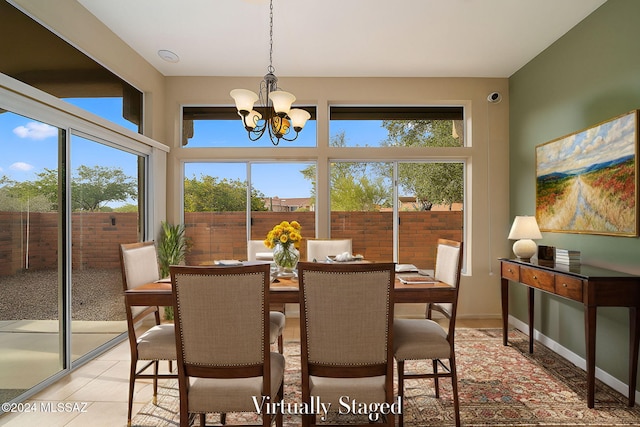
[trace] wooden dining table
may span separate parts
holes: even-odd
[[[446,283],[435,281],[428,283],[404,284],[398,279],[406,275],[397,274],[394,286],[394,303],[443,303],[452,302],[455,297],[455,289]],[[166,279],[152,283],[148,283],[124,292],[126,300],[130,305],[141,306],[169,306],[173,304],[171,283]],[[270,285],[269,299],[271,304],[298,303],[300,296],[297,278],[279,278]]]

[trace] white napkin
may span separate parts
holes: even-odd
[[[354,259],[353,255],[348,252],[343,252],[342,254],[336,255],[335,260],[339,262],[344,262],[351,261]]]

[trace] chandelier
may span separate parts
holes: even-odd
[[[310,113],[302,109],[291,108],[292,103],[297,99],[293,94],[280,90],[277,84],[278,80],[274,73],[275,69],[272,64],[273,48],[273,0],[270,0],[270,47],[268,72],[261,81],[259,94],[246,89],[235,89],[230,92],[230,96],[234,99],[236,107],[251,141],[257,141],[267,132],[273,145],[277,146],[281,140],[294,141],[310,117]],[[255,101],[259,101],[259,107],[254,108]],[[292,127],[296,135],[290,136]]]

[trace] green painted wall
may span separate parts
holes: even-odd
[[[640,0],[608,0],[605,4],[585,19],[564,36],[509,78],[510,114],[510,216],[535,214],[535,146],[586,128],[640,107]],[[636,238],[557,233],[543,233],[543,239],[537,243],[582,251],[582,263],[594,264],[640,275],[640,240]],[[584,318],[582,305],[547,295],[536,293],[536,329],[584,358]],[[628,385],[628,310],[623,308],[599,309],[597,337],[597,366]],[[510,306],[511,314],[526,323],[527,316],[526,295],[523,285],[511,284]]]

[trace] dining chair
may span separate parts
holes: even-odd
[[[283,354],[284,348],[284,343],[283,334],[286,323],[285,308],[285,304],[271,304],[270,307],[271,343],[277,342],[279,352]],[[247,261],[273,261],[273,250],[265,246],[263,240],[248,240],[247,249]]]
[[[302,402],[309,405],[312,399],[331,404],[331,408],[339,408],[356,402],[367,405],[380,404],[393,405],[393,343],[392,331],[395,269],[393,263],[344,264],[301,262],[298,265],[300,293]],[[394,415],[388,411],[382,415],[373,411],[364,423],[355,425],[367,426],[379,417],[385,425],[394,426]],[[317,416],[324,417],[322,413],[318,415],[302,415],[302,426],[316,425]],[[335,425],[344,425],[344,414],[331,414],[339,420]]]
[[[265,246],[263,240],[248,240],[247,245],[247,261],[254,261],[258,260],[263,261],[273,261],[273,250]]]
[[[158,378],[178,378],[173,372],[172,360],[176,360],[175,331],[173,324],[161,324],[159,306],[142,307],[129,305],[125,297],[127,324],[131,358],[129,382],[127,425],[131,425],[133,396],[136,379],[153,379],[153,402],[157,403]],[[153,241],[126,244],[120,244],[119,248],[123,287],[124,291],[160,279],[156,248]],[[159,374],[159,360],[169,360],[169,374]],[[143,332],[137,332],[141,323],[152,318],[153,326]],[[146,361],[144,365],[138,369],[138,361]],[[153,365],[153,374],[145,373]]]
[[[282,354],[270,351],[269,333],[269,300],[270,268],[268,264],[225,267],[213,266],[202,267],[170,266],[174,304],[180,404],[180,426],[188,426],[190,414],[200,414],[200,425],[205,426],[206,413],[219,413],[224,420],[225,414],[233,412],[259,412],[258,408],[262,409],[262,426],[270,426],[275,415],[276,426],[282,426],[283,417],[281,411],[267,411],[261,402],[276,404],[282,400],[285,360]]]
[[[316,261],[320,262],[325,261],[327,257],[339,255],[345,252],[352,253],[352,239],[307,239],[307,261]]]
[[[397,362],[398,382],[398,394],[403,402],[404,394],[404,380],[409,379],[429,378],[434,379],[435,397],[439,399],[439,378],[446,377],[451,378],[455,421],[456,426],[460,426],[459,401],[457,385],[457,375],[454,344],[456,317],[463,249],[463,243],[439,238],[437,245],[436,264],[434,275],[437,279],[454,287],[453,301],[449,303],[430,304],[428,311],[429,317],[432,311],[438,311],[447,319],[448,325],[446,330],[438,323],[430,318],[422,319],[395,319],[393,327],[394,345],[394,356]],[[422,373],[405,373],[405,362],[410,360],[432,360],[432,372]],[[399,416],[399,427],[403,426],[403,412]],[[445,372],[439,372],[439,367],[443,368]],[[448,360],[448,367],[443,361]]]

